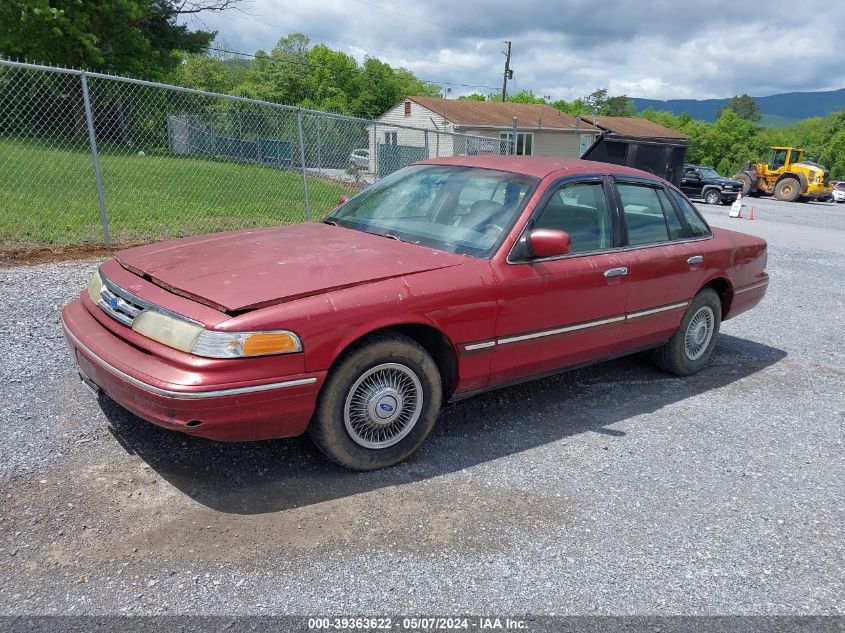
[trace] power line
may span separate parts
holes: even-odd
[[[365,52],[374,51],[402,56],[407,56],[407,52],[399,51],[392,49],[386,49],[369,46],[363,46],[359,44],[325,36],[317,35],[317,39],[336,42],[353,48],[357,48]],[[410,60],[412,61],[432,63],[473,71],[477,69],[457,64],[453,64],[436,60],[424,58],[415,58]],[[301,31],[292,30],[281,25],[272,23],[249,15],[245,15],[250,19],[264,25],[274,27],[282,30],[290,34],[299,32]]]
[[[269,62],[300,66],[312,71],[314,68],[310,63],[306,61],[278,59],[269,55],[260,57],[254,54],[250,54],[216,47],[209,47],[209,50],[222,53],[257,59],[265,60]],[[415,76],[415,79],[423,83],[458,87],[495,89],[489,86],[478,84],[471,84],[423,79]],[[360,68],[356,68],[354,72],[359,73],[364,71]]]

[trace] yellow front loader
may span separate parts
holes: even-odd
[[[792,202],[797,200],[804,201],[811,199],[826,199],[832,196],[833,187],[830,181],[829,172],[825,167],[811,161],[804,160],[804,150],[788,147],[771,147],[767,151],[763,161],[753,161],[741,172],[733,177],[742,183],[742,195],[770,195],[780,200]]]

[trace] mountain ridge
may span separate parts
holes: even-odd
[[[782,93],[761,97],[754,97],[762,114],[771,117],[771,120],[794,121],[811,117],[824,116],[836,110],[845,109],[845,88],[836,90],[822,91],[805,91]],[[669,111],[677,115],[687,111],[693,118],[705,121],[714,121],[718,110],[728,104],[731,98],[715,99],[676,99],[664,100],[632,98],[638,112],[648,108]]]

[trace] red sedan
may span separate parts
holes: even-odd
[[[307,431],[325,454],[346,467],[363,470],[391,466],[416,451],[434,426],[443,402],[610,358],[650,349],[656,364],[677,375],[694,374],[709,361],[722,321],[752,308],[767,290],[766,243],[760,238],[710,227],[682,193],[663,180],[634,169],[587,161],[524,157],[465,157],[427,161],[396,172],[342,204],[322,222],[194,237],[125,250],[101,266],[80,298],[63,308],[63,330],[85,380],[140,417],[164,427],[207,438],[236,441],[294,436]]]

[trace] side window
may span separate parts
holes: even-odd
[[[664,190],[658,190],[658,197],[662,206],[667,223],[671,240],[684,239],[686,235],[684,228],[676,212]]]
[[[693,237],[699,237],[709,235],[711,232],[707,224],[692,205],[680,194],[676,191],[672,189],[672,194],[690,228]]]
[[[627,229],[629,245],[643,245],[664,242],[670,240],[668,227],[663,207],[658,196],[658,189],[648,186],[625,184],[620,183],[616,185],[620,195]]]
[[[556,192],[548,202],[531,228],[542,228],[566,231],[570,235],[571,247],[570,253],[590,252],[611,248],[611,224],[610,215],[601,183],[575,183],[564,186]]]

